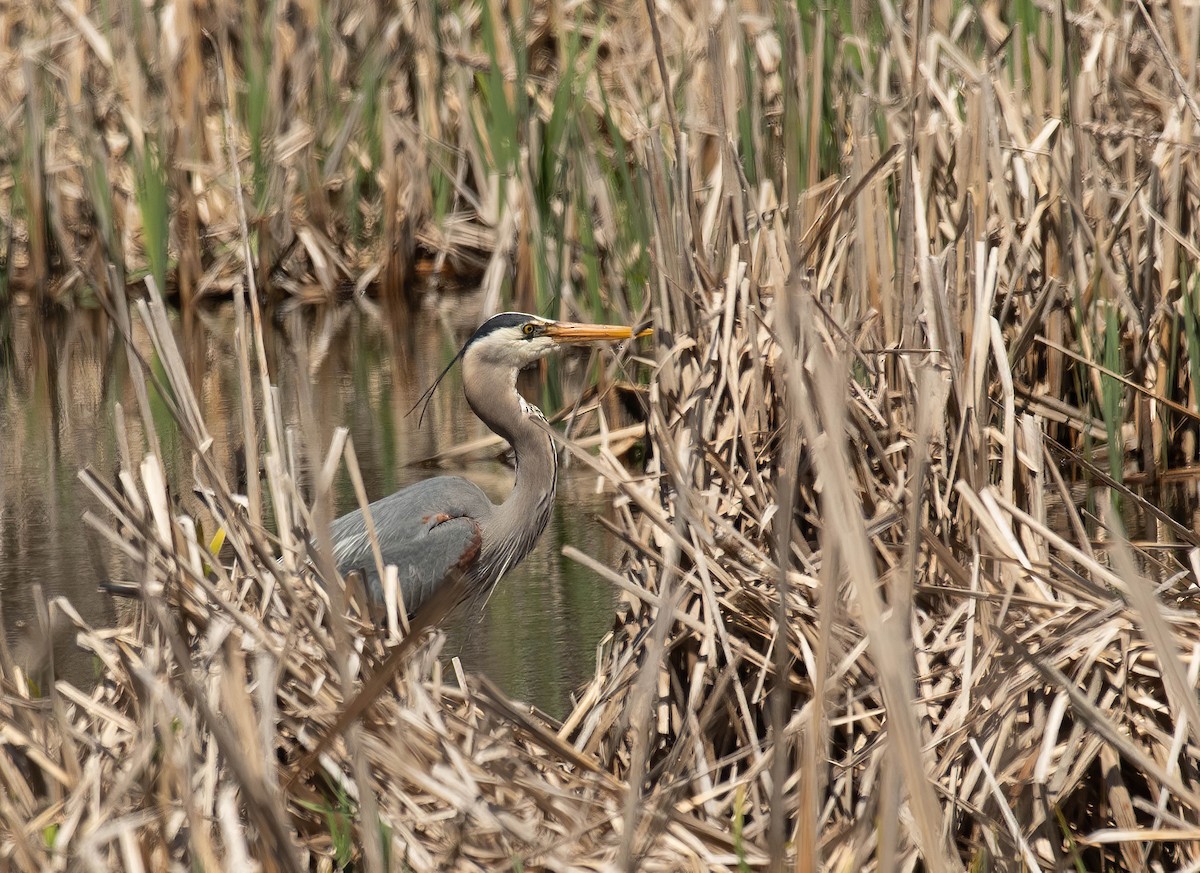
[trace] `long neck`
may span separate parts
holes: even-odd
[[[554,499],[557,474],[557,457],[550,438],[538,420],[544,421],[540,411],[523,401],[516,388],[516,369],[479,366],[469,353],[464,363],[464,384],[467,401],[478,417],[492,430],[512,444],[516,461],[515,483],[512,492],[487,521],[484,531],[484,551],[493,553],[491,557],[504,565],[498,570],[502,572],[524,557],[533,546],[547,524]]]

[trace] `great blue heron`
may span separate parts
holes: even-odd
[[[512,444],[516,465],[515,485],[508,498],[496,506],[476,484],[459,477],[443,476],[416,483],[369,505],[384,566],[396,565],[404,609],[411,615],[454,575],[461,575],[465,599],[486,596],[502,576],[529,553],[547,525],[555,496],[558,460],[541,411],[523,399],[516,389],[517,373],[561,346],[632,338],[631,327],[556,322],[520,312],[498,314],[482,324],[423,396],[426,401],[455,363],[462,360],[464,392],[469,406],[489,428]],[[343,576],[361,570],[372,605],[382,604],[383,590],[362,512],[358,510],[337,518],[331,526],[335,564]]]

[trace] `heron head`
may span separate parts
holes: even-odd
[[[508,312],[495,315],[479,327],[463,348],[462,356],[471,358],[480,363],[520,370],[534,363],[551,352],[563,346],[626,340],[634,336],[634,330],[627,326],[597,325],[555,321],[524,313]],[[649,333],[648,329],[637,335]]]
[[[434,390],[456,361],[463,359],[470,367],[485,366],[515,371],[529,366],[556,349],[566,346],[602,342],[614,342],[651,334],[649,327],[638,331],[628,326],[588,324],[556,321],[525,313],[507,312],[492,316],[478,328],[418,403],[430,399]]]

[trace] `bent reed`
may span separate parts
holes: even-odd
[[[107,285],[97,290],[121,335],[147,331],[155,356],[127,345],[136,389],[118,488],[91,472],[82,477],[105,511],[86,520],[124,554],[142,598],[116,629],[89,628],[63,600],[46,605],[74,622],[100,673],[95,690],[32,682],[0,647],[0,857],[16,869],[299,869],[990,870],[1200,870],[1198,534],[1194,515],[1200,358],[1196,63],[1200,12],[1177,3],[977,4],[877,2],[813,9],[762,3],[708,10],[676,4],[628,5],[620,18],[557,4],[348,9],[280,3],[270,25],[230,38],[241,13],[213,2],[211,35],[240,96],[187,103],[217,131],[203,161],[121,165],[195,177],[161,185],[171,239],[156,243],[129,203],[120,221],[95,212]],[[507,699],[480,675],[446,675],[434,601],[405,628],[374,631],[329,578],[330,485],[341,463],[358,479],[348,434],[320,445],[310,419],[290,431],[279,418],[261,340],[259,299],[239,287],[242,269],[301,290],[372,278],[417,254],[481,274],[486,294],[573,312],[594,305],[654,321],[654,356],[645,362],[646,465],[630,470],[604,442],[595,454],[563,439],[563,451],[616,489],[614,533],[629,549],[619,568],[566,549],[624,595],[591,681],[560,724]],[[235,501],[185,375],[159,288],[195,254],[205,276],[227,275],[238,311],[245,434],[261,434],[263,480]],[[19,260],[42,278],[92,262],[69,255],[84,196],[139,187],[104,170],[105,160],[41,164],[10,231],[8,268]],[[282,85],[305,56],[336,79],[368,23],[388,51],[368,49],[357,71],[393,102],[329,101],[404,136],[433,182],[407,176],[395,138],[376,155],[331,120],[285,137]],[[36,7],[45,47],[116,73],[115,35],[66,4]],[[195,456],[196,482],[164,482],[147,392],[157,392]],[[219,561],[172,497],[198,486],[234,557]],[[346,191],[386,256],[367,256],[329,206]],[[182,48],[147,28],[136,51],[172,51],[171,64],[216,64],[201,45]],[[187,198],[226,198],[198,250],[179,229],[196,214]],[[42,161],[52,137],[33,107],[25,160]],[[145,265],[148,293],[127,309],[123,275]],[[26,56],[26,106],[42,73],[36,50]],[[1172,488],[1186,490],[1183,513],[1162,509]],[[87,166],[102,185],[66,183]],[[248,221],[231,220],[246,191]]]

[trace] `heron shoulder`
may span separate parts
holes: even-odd
[[[418,482],[369,504],[369,508],[384,563],[397,565],[404,602],[411,612],[433,593],[449,573],[469,558],[473,561],[480,547],[481,523],[495,508],[478,485],[460,477],[444,476]],[[335,564],[343,575],[357,569],[363,571],[370,596],[377,601],[383,594],[362,511],[356,510],[336,519],[331,526]]]
[[[443,515],[456,518],[463,517],[482,519],[494,509],[492,502],[477,485],[460,477],[442,476],[418,482],[373,502],[368,507],[379,540],[383,545],[400,540],[411,540],[427,529],[432,518]],[[331,526],[335,557],[340,563],[342,559],[366,553],[370,550],[362,510],[354,510],[336,519]]]
[[[453,517],[482,518],[494,509],[494,505],[480,487],[464,478],[453,476],[442,476],[418,482],[369,504],[373,521],[378,529],[389,529],[397,533],[407,528],[416,529],[427,525],[426,516],[443,514]]]

